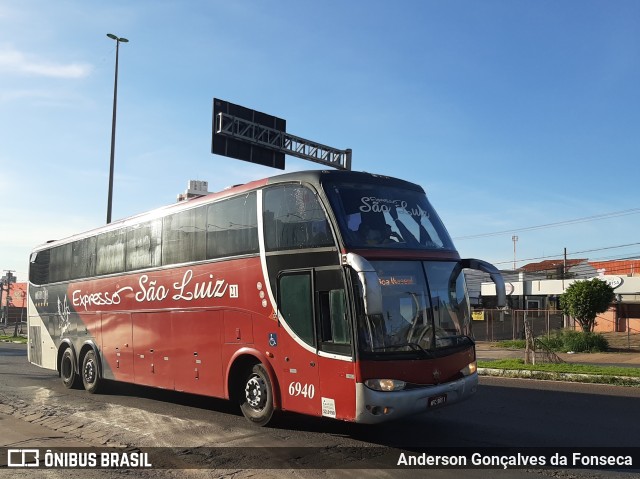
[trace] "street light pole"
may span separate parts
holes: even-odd
[[[128,39],[116,36],[116,35],[110,33],[106,36],[116,41],[115,79],[114,82],[113,108],[112,123],[111,146],[110,161],[108,194],[107,217],[106,221],[108,225],[111,221],[112,211],[113,181],[114,171],[115,138],[116,126],[117,95],[118,71],[119,44],[128,42]]]

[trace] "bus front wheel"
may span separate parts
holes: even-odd
[[[79,386],[79,379],[74,355],[71,348],[67,347],[63,353],[60,363],[60,376],[65,387],[69,389]]]
[[[82,365],[82,380],[85,390],[90,393],[96,393],[100,388],[102,380],[99,364],[96,358],[95,352],[92,350],[88,350],[84,357]]]
[[[273,400],[273,389],[267,372],[261,363],[257,363],[249,369],[242,384],[242,391],[239,391],[240,403],[240,407],[244,416],[252,423],[261,426],[266,425],[271,419],[274,411]]]

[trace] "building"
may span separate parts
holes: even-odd
[[[7,306],[7,291],[3,288],[0,305],[2,324],[13,324],[17,321],[26,321],[27,317],[27,282],[21,283],[12,283],[9,295],[8,309]]]
[[[615,298],[608,311],[598,316],[595,332],[640,332],[640,260],[625,260],[592,262],[582,259],[574,260],[550,260],[526,265],[516,272],[504,272],[508,308],[515,310],[521,310],[529,312],[559,310],[559,299],[569,285],[576,281],[597,278],[605,281],[614,288]],[[495,284],[483,280],[480,292],[480,302],[483,308],[490,309],[495,306]],[[564,326],[573,326],[570,322]]]

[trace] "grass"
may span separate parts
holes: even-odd
[[[525,349],[526,345],[526,341],[524,340],[503,340],[495,343],[495,347],[511,349]]]
[[[577,374],[585,374],[607,376],[640,377],[640,368],[590,365],[586,364],[553,363],[525,364],[523,359],[500,359],[502,360],[482,361],[478,361],[478,368],[485,368],[515,370],[525,370],[549,372],[554,373]]]
[[[550,350],[558,352],[567,352],[571,351],[578,352],[601,352],[609,350],[609,344],[607,339],[600,333],[585,332],[566,329],[557,331],[550,336],[536,339],[545,344]],[[527,346],[525,340],[506,340],[497,342],[498,347],[513,349],[523,349]]]
[[[1,335],[0,333],[0,342],[17,342],[25,344],[27,343],[27,338],[23,336],[13,337],[13,335]]]

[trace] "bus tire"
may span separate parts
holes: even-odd
[[[63,353],[60,362],[60,376],[65,387],[69,389],[76,388],[79,386],[80,382],[76,364],[75,357],[71,348],[67,347]]]
[[[274,411],[273,398],[273,389],[267,372],[261,363],[257,363],[248,369],[241,384],[242,389],[238,395],[240,402],[240,407],[243,414],[251,423],[260,426],[265,426],[271,419]]]
[[[84,356],[82,364],[82,379],[83,385],[86,391],[92,394],[98,392],[102,384],[102,380],[100,368],[94,350],[89,350]]]

